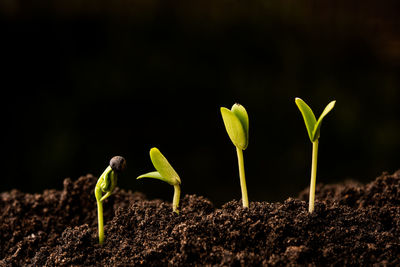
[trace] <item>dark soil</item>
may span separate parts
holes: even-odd
[[[337,185],[318,185],[315,211],[310,215],[307,210],[308,189],[301,193],[298,199],[289,198],[283,203],[251,202],[249,209],[243,209],[240,202],[235,200],[225,204],[221,209],[215,209],[209,200],[193,195],[186,195],[181,202],[181,211],[179,215],[172,213],[170,204],[159,200],[146,200],[144,195],[117,189],[116,193],[104,202],[106,242],[103,246],[98,245],[96,204],[93,191],[97,179],[90,175],[80,178],[74,182],[66,178],[63,191],[48,190],[41,194],[25,194],[15,190],[0,194],[0,266],[59,266],[92,265],[100,266],[137,265],[154,266],[177,265],[183,266],[198,265],[256,266],[261,265],[338,265],[377,265],[400,266],[400,170],[392,175],[385,173],[369,184],[363,185],[353,182]]]

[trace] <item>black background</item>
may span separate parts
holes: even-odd
[[[172,199],[172,188],[167,184],[151,180],[135,181],[138,175],[153,170],[148,154],[150,147],[157,146],[181,176],[183,192],[207,196],[218,205],[240,196],[236,154],[223,126],[219,108],[238,102],[245,106],[250,116],[250,144],[244,155],[249,195],[250,200],[282,201],[308,186],[311,161],[311,147],[301,115],[294,102],[294,97],[301,97],[309,104],[318,116],[329,101],[337,99],[336,107],[324,120],[321,132],[317,183],[329,183],[352,178],[366,183],[384,171],[393,172],[400,167],[398,156],[400,149],[400,48],[399,5],[394,1],[383,4],[378,1],[277,1],[260,0],[248,1],[159,1],[153,0],[107,1],[60,0],[35,2],[7,1],[0,2],[1,58],[1,141],[2,169],[0,192],[16,188],[28,192],[39,192],[47,188],[61,188],[63,178],[75,179],[88,173],[100,175],[113,155],[126,156],[129,170],[119,179],[119,186],[125,189],[142,191],[151,198]]]

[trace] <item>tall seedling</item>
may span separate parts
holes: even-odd
[[[246,109],[242,105],[238,104],[234,104],[230,110],[224,107],[220,109],[226,130],[232,142],[236,148],[237,155],[238,159],[239,172],[243,207],[249,207],[248,195],[245,177],[244,160],[243,155],[243,151],[247,148],[249,140],[249,120],[248,115]]]
[[[309,198],[309,212],[312,213],[314,209],[316,180],[317,166],[318,148],[320,133],[320,129],[323,118],[334,108],[336,101],[332,101],[326,106],[324,110],[320,116],[317,121],[313,112],[309,106],[300,98],[296,98],[295,102],[299,109],[302,115],[308,132],[309,138],[313,145],[312,156],[312,161],[311,176]]]

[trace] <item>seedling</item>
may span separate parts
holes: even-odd
[[[238,104],[234,104],[230,110],[224,107],[220,109],[226,130],[233,144],[235,145],[238,159],[239,172],[243,207],[249,207],[249,205],[245,175],[243,152],[247,147],[249,140],[249,122],[248,115],[246,109],[242,105]]]
[[[119,156],[114,156],[110,161],[109,165],[103,173],[99,178],[96,185],[94,193],[96,198],[98,210],[98,221],[99,241],[100,245],[104,243],[104,233],[103,210],[103,201],[111,195],[116,186],[118,174],[126,169],[126,161],[123,157]],[[105,193],[105,195],[102,194]]]
[[[296,98],[295,102],[299,109],[302,115],[308,132],[309,138],[313,145],[312,156],[311,180],[310,182],[309,205],[309,212],[312,213],[314,209],[315,193],[317,166],[318,148],[320,133],[320,129],[323,118],[334,108],[336,101],[332,101],[326,106],[324,110],[320,116],[317,121],[313,112],[309,106],[300,98]]]
[[[152,178],[161,180],[168,183],[174,187],[174,193],[172,207],[173,205],[173,212],[179,214],[179,210],[178,210],[180,198],[181,190],[180,188],[181,180],[176,172],[164,156],[158,149],[154,147],[150,151],[150,157],[154,167],[155,167],[156,171],[150,172],[139,176],[137,179],[148,178]]]

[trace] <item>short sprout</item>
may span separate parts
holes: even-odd
[[[98,180],[95,189],[95,195],[97,203],[98,211],[98,221],[99,241],[100,245],[104,243],[104,233],[103,210],[103,201],[111,195],[116,187],[118,174],[126,169],[126,161],[123,157],[119,156],[114,156],[110,161],[109,166],[105,170]]]
[[[180,188],[181,180],[176,172],[164,156],[158,149],[154,147],[150,151],[150,157],[154,167],[155,167],[156,171],[150,172],[139,176],[137,179],[148,178],[158,179],[168,183],[174,187],[173,205],[173,212],[179,214],[179,210],[178,210],[180,198],[181,190]]]

